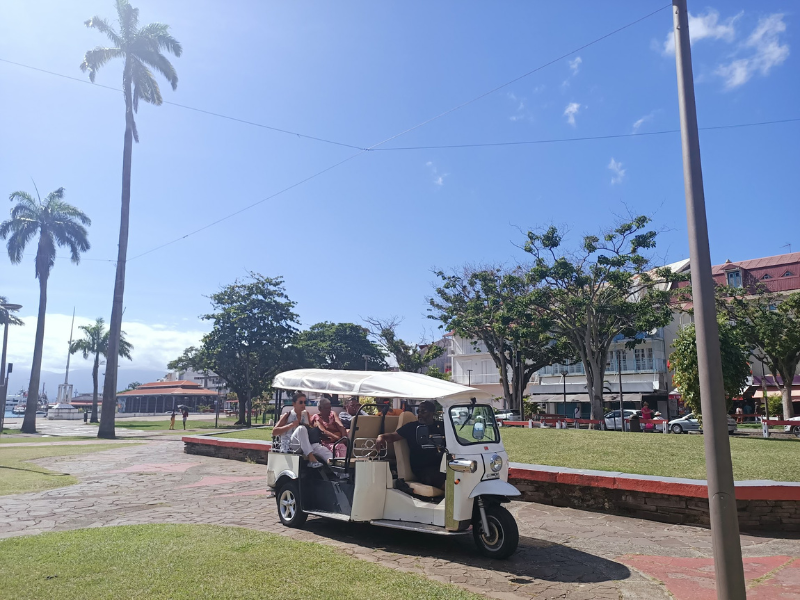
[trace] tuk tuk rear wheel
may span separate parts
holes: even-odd
[[[481,554],[487,557],[499,559],[505,559],[512,555],[517,548],[519,540],[518,527],[514,518],[507,509],[498,504],[485,506],[485,510],[489,531],[484,533],[480,516],[476,510],[476,515],[473,521],[473,538]]]
[[[296,481],[290,480],[283,484],[279,489],[276,495],[278,512],[279,519],[284,526],[295,528],[301,528],[307,520],[308,515],[302,511],[300,499],[299,487]]]

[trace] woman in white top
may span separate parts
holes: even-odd
[[[309,443],[308,428],[310,421],[308,413],[305,409],[306,403],[306,395],[298,392],[293,399],[293,410],[283,414],[273,430],[273,435],[281,437],[281,451],[286,452],[300,450],[308,460],[310,467],[315,468],[322,466],[320,460],[327,461],[332,457],[332,451],[318,443]]]

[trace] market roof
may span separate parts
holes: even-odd
[[[359,371],[313,369],[298,369],[279,374],[273,381],[273,387],[278,389],[387,398],[429,399],[446,400],[468,400],[473,397],[479,400],[491,399],[492,395],[484,391],[417,373],[399,372]]]

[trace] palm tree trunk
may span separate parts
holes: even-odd
[[[92,423],[98,423],[98,382],[99,360],[100,354],[98,350],[96,354],[92,372],[93,384],[93,392],[92,411],[90,421]]]
[[[119,345],[121,332],[129,225],[132,149],[133,137],[133,115],[130,77],[124,77],[124,91],[126,106],[126,125],[124,138],[122,183],[121,214],[117,266],[109,333],[106,368],[103,392],[103,402],[98,433],[98,438],[115,439],[115,423],[117,380],[117,369],[119,358]],[[125,69],[129,72],[130,68],[126,61]]]
[[[38,392],[40,381],[41,368],[43,351],[43,343],[45,328],[45,320],[47,300],[47,271],[46,258],[41,261],[44,265],[43,274],[41,271],[39,279],[40,295],[34,351],[25,415],[21,429],[21,433],[36,433],[36,414],[39,399]],[[39,257],[37,252],[37,263],[41,263]]]

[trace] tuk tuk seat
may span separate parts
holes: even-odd
[[[392,444],[396,458],[398,479],[403,479],[416,495],[433,498],[443,496],[445,490],[417,482],[410,465],[410,455],[407,441],[404,438]],[[409,412],[404,412],[399,418],[398,429],[408,423],[417,421],[417,416]]]

